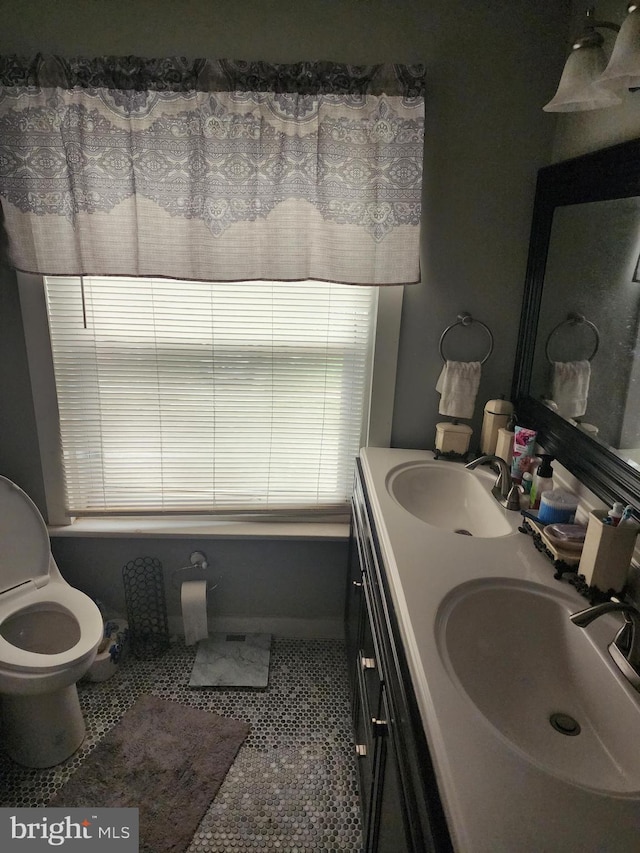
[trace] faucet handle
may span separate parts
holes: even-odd
[[[614,639],[614,644],[626,655],[629,660],[636,660],[640,659],[640,612],[634,604],[628,604],[613,595],[610,601],[626,606],[626,609],[621,611],[625,623],[619,629]]]
[[[611,600],[571,614],[569,618],[579,627],[584,628],[601,615],[610,612],[620,612],[624,618],[624,623],[608,647],[609,652],[614,661],[623,674],[635,689],[640,691],[640,611],[635,604],[621,601],[613,596]]]

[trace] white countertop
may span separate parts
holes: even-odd
[[[516,749],[494,728],[449,676],[436,643],[436,621],[440,604],[450,591],[466,581],[490,577],[521,580],[548,587],[567,599],[568,614],[589,605],[567,582],[554,580],[552,563],[535,549],[532,538],[517,531],[521,514],[502,509],[514,532],[497,538],[462,537],[424,523],[401,507],[388,492],[385,485],[388,472],[397,465],[434,460],[432,452],[368,447],[360,453],[367,489],[418,702],[433,759],[441,797],[455,849],[461,853],[636,853],[640,848],[640,792],[617,794],[598,791],[596,779],[593,788],[579,786],[549,773]],[[605,616],[589,627],[589,635],[607,659],[606,645],[613,639],[616,622]],[[489,471],[476,470],[477,476],[496,479]],[[629,686],[629,692],[640,701],[640,696]]]

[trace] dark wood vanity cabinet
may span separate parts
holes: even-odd
[[[353,723],[359,775],[364,853],[417,853],[421,851],[452,851],[451,844],[440,801],[427,744],[411,682],[374,526],[372,522],[359,459],[352,508],[348,586],[346,609],[346,638],[351,684]]]

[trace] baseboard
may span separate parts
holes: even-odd
[[[269,633],[277,637],[309,639],[344,639],[344,626],[341,619],[328,619],[324,620],[308,619],[257,617],[221,617],[216,619],[210,618],[208,623],[209,633]],[[169,628],[172,636],[185,635],[181,618],[169,618]]]

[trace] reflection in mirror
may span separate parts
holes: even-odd
[[[553,216],[531,375],[531,394],[548,405],[565,419],[634,465],[640,465],[640,343],[638,339],[640,312],[640,282],[635,280],[640,252],[640,198],[619,198],[556,207]]]
[[[511,395],[521,424],[537,430],[541,445],[588,488],[608,504],[617,501],[632,504],[640,513],[640,463],[631,461],[639,458],[640,384],[640,349],[637,342],[640,287],[637,270],[640,251],[640,138],[542,168],[538,174],[527,270]],[[551,361],[579,362],[589,358],[589,385],[583,415],[562,417],[541,402],[551,394]],[[596,354],[590,325],[565,323],[548,339],[550,333],[571,314],[581,314],[598,329],[599,345]]]

